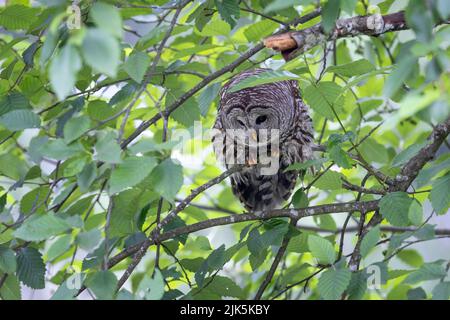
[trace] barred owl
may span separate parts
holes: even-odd
[[[294,188],[299,175],[299,171],[284,171],[290,164],[307,160],[312,158],[313,136],[312,121],[308,114],[308,108],[302,101],[296,80],[288,80],[259,85],[232,92],[231,88],[247,78],[267,71],[269,69],[256,69],[243,72],[234,76],[221,88],[217,118],[213,128],[215,132],[212,139],[213,144],[216,155],[229,168],[237,163],[254,164],[236,173],[232,174],[230,178],[233,192],[239,199],[246,209],[255,213],[280,207],[284,201],[288,200]],[[268,159],[275,160],[277,164],[275,172],[263,171],[269,167]],[[260,151],[265,148],[265,153]],[[266,154],[265,159],[261,154]]]

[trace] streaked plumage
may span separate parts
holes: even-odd
[[[313,133],[312,123],[308,113],[308,108],[302,101],[296,80],[289,80],[266,84],[244,89],[236,92],[229,92],[229,89],[247,77],[266,71],[267,69],[247,70],[235,76],[221,89],[217,118],[214,126],[221,134],[216,135],[213,139],[216,155],[223,156],[231,149],[225,138],[225,129],[254,129],[259,137],[261,129],[279,129],[279,168],[277,172],[271,175],[262,175],[259,167],[252,167],[231,176],[232,189],[234,193],[249,211],[258,212],[279,207],[289,198],[295,186],[299,171],[284,171],[291,163],[302,162],[312,157]],[[235,154],[240,151],[244,152],[246,161],[251,163],[251,158],[244,144],[235,143]],[[225,163],[228,169],[232,164]],[[247,142],[252,138],[246,136]]]

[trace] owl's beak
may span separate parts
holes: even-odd
[[[258,141],[257,138],[257,134],[255,130],[252,130],[250,134],[250,138],[251,137],[253,141],[257,142]]]

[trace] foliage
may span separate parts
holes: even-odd
[[[436,249],[450,233],[429,220],[430,215],[448,215],[450,180],[448,142],[420,170],[409,189],[396,189],[395,182],[402,170],[431,141],[426,139],[435,127],[449,117],[449,26],[434,26],[450,17],[449,1],[384,1],[375,6],[367,1],[204,0],[200,1],[82,1],[75,7],[67,0],[30,2],[13,0],[0,10],[0,299],[28,298],[24,288],[43,289],[54,299],[73,299],[81,288],[97,299],[189,299],[254,298],[281,245],[287,249],[262,297],[285,299],[425,299],[449,299],[450,289],[448,277],[449,253],[438,257],[412,248],[416,242],[430,241]],[[260,66],[272,69],[231,89],[238,90],[264,83],[288,79],[298,80],[303,98],[310,107],[318,144],[323,147],[312,161],[292,165],[288,170],[308,169],[289,205],[308,213],[312,206],[345,202],[379,200],[379,212],[350,209],[347,224],[342,214],[334,210],[299,221],[299,229],[289,223],[289,215],[258,221],[235,223],[234,213],[244,212],[225,179],[213,180],[223,169],[214,159],[208,136],[191,136],[179,145],[177,132],[193,132],[197,120],[207,130],[214,122],[220,86],[234,73]],[[280,55],[263,48],[241,58],[265,37],[285,27],[296,18],[314,12],[320,4],[323,14],[293,28],[304,29],[322,21],[325,33],[331,32],[337,18],[377,13],[386,14],[405,9],[405,17],[412,31],[389,32],[377,37],[359,36],[341,39],[315,47],[288,63]],[[125,289],[121,288],[124,271],[139,259],[130,253],[118,260],[117,254],[140,247],[147,236],[161,234],[162,240],[158,246],[151,242],[139,269],[133,271]],[[228,218],[228,226],[210,228],[213,218]],[[200,226],[202,233],[178,232],[190,225]],[[378,289],[369,286],[374,268]],[[79,8],[80,26],[76,25]],[[366,225],[373,217],[374,225]]]

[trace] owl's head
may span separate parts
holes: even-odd
[[[295,117],[297,111],[296,100],[298,93],[297,85],[296,81],[289,80],[259,85],[254,87],[247,88],[234,92],[230,92],[231,88],[243,80],[251,76],[259,74],[269,69],[255,69],[253,70],[245,71],[233,77],[221,90],[218,116],[221,117],[221,121],[224,129],[233,129],[254,130],[257,132],[262,129],[278,129],[280,134],[280,138],[289,133],[294,123]]]

